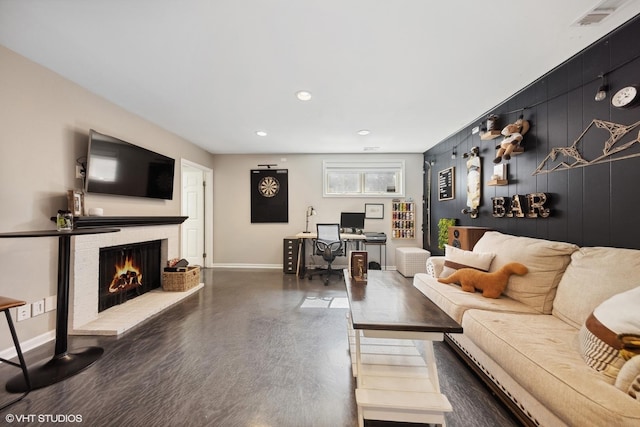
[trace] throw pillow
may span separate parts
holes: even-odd
[[[553,315],[578,329],[584,324],[587,318],[599,304],[614,295],[625,292],[638,286],[636,277],[640,277],[640,250],[606,247],[583,247],[571,254],[571,261],[561,278],[553,304]]]
[[[615,383],[615,386],[622,391],[628,394],[633,398],[640,401],[640,355],[637,355],[626,362],[621,369]]]
[[[471,268],[486,272],[488,271],[495,256],[495,253],[485,253],[466,251],[449,245],[445,245],[445,256],[444,267],[439,277],[448,277],[461,268]]]
[[[614,295],[597,306],[581,328],[579,333],[581,354],[586,363],[594,369],[610,377],[615,379],[626,360],[635,354],[640,354],[640,349],[633,337],[640,336],[640,318],[637,314],[637,308],[640,304],[640,286],[630,290]]]
[[[511,261],[524,264],[530,270],[526,275],[510,277],[508,285],[504,292],[505,295],[545,314],[550,314],[555,306],[556,289],[565,270],[571,259],[571,253],[578,249],[575,245],[566,243],[505,234],[493,231],[485,232],[474,247],[473,252],[494,252],[496,255],[490,269],[492,273]],[[574,326],[578,329],[583,321]]]

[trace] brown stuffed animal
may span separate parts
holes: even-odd
[[[522,114],[515,123],[507,125],[501,132],[504,137],[503,140],[497,148],[498,150],[495,158],[493,162],[497,164],[503,160],[507,161],[511,158],[511,154],[519,147],[524,135],[528,132],[530,125],[528,121],[524,119]]]
[[[460,283],[463,291],[470,292],[474,292],[481,289],[483,297],[492,298],[499,298],[506,287],[509,278],[512,274],[523,275],[528,272],[527,267],[519,263],[508,263],[498,270],[491,273],[481,271],[471,268],[462,268],[445,278],[438,278],[439,282],[447,284],[454,283]]]

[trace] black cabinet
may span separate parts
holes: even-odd
[[[283,246],[283,272],[287,274],[296,274],[297,270],[299,253],[299,249],[300,239],[293,237],[289,237],[284,239]]]

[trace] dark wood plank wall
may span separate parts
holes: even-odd
[[[425,233],[424,247],[436,254],[442,254],[437,248],[437,223],[440,218],[457,218],[459,225],[483,226],[511,234],[570,242],[583,246],[611,246],[640,249],[640,157],[531,176],[553,147],[570,146],[594,118],[629,125],[640,120],[640,107],[624,110],[611,107],[611,96],[622,87],[640,82],[640,14],[628,22],[542,77],[493,109],[479,116],[476,121],[424,153],[425,163],[435,161],[431,168],[431,191],[424,190],[425,197],[431,193],[431,246]],[[478,134],[472,135],[472,128],[480,124],[490,112],[499,115],[499,129],[516,120],[521,113],[531,122],[531,128],[523,139],[524,153],[514,157],[508,162],[509,186],[486,186],[493,172],[495,147],[502,137],[482,142]],[[493,218],[491,197],[521,195],[543,191],[549,195],[552,212],[550,218]],[[482,195],[479,218],[473,219],[460,212],[466,205],[466,160],[462,155],[474,146],[480,147],[482,162]],[[456,168],[455,200],[437,201],[437,172],[451,166]],[[585,158],[592,158],[602,153],[603,142],[609,137],[605,130],[589,131],[583,140],[582,153]],[[596,103],[594,96],[601,83],[601,73],[607,73],[609,92],[606,100]],[[622,141],[638,138],[638,127]],[[640,143],[624,153],[640,153]],[[458,158],[450,158],[455,146]],[[425,231],[428,216],[425,203]]]

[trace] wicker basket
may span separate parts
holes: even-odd
[[[185,291],[199,284],[200,282],[200,268],[197,266],[189,266],[185,272],[172,272],[164,271],[162,274],[162,287],[164,291]]]

